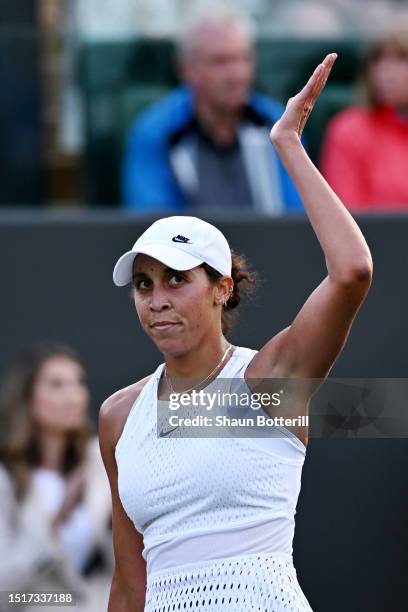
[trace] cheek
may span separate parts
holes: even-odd
[[[224,72],[220,66],[212,66],[202,71],[200,78],[200,84],[201,90],[206,91],[210,95],[216,93],[213,88],[218,88],[223,85],[224,81]]]
[[[252,82],[252,78],[253,74],[252,64],[246,64],[242,72],[242,78],[246,85],[248,85]]]
[[[404,78],[405,74],[404,66],[400,63],[401,64],[393,64],[384,67],[382,73],[382,77],[385,82],[391,81],[391,83],[401,85]]]
[[[206,329],[212,324],[213,320],[212,306],[214,297],[206,292],[193,297],[187,302],[185,302],[184,311],[186,317],[189,321],[191,329],[198,331],[201,330]]]
[[[71,401],[66,401],[57,412],[56,410],[54,418],[57,426],[58,426],[63,430],[74,428],[79,428],[85,425],[88,413],[88,408],[90,396],[88,390],[82,389],[77,389],[79,390],[72,395]]]
[[[80,387],[79,390],[79,401],[78,403],[79,409],[83,414],[87,414],[88,407],[90,400],[90,393],[88,389]]]
[[[43,425],[47,425],[53,421],[55,413],[58,411],[58,407],[54,397],[52,393],[38,391],[33,398],[31,406],[31,412],[34,419],[38,424]]]
[[[140,321],[142,325],[146,320],[148,312],[148,307],[146,301],[140,298],[136,297],[134,299],[134,304],[136,312]]]
[[[388,63],[384,62],[383,64],[373,67],[372,73],[372,78],[377,85],[383,88],[391,85],[401,87],[405,87],[408,80],[408,64],[404,62],[394,62]]]
[[[39,385],[34,391],[31,406],[32,412],[35,417],[41,420],[45,417],[49,410],[51,410],[55,405],[55,400],[54,393],[47,386],[43,385]]]
[[[406,90],[408,87],[408,62],[405,62],[400,65],[398,72],[398,76],[402,87]]]

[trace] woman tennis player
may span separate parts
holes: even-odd
[[[252,280],[241,258],[232,255],[225,237],[214,226],[194,217],[172,217],[154,222],[118,261],[114,270],[114,283],[121,286],[133,281],[134,302],[142,327],[165,358],[153,374],[109,397],[100,412],[100,446],[112,490],[115,564],[108,612],[171,612],[181,610],[256,612],[310,612],[311,608],[298,583],[292,557],[295,512],[307,442],[307,431],[288,431],[286,436],[259,441],[251,438],[171,438],[171,430],[157,436],[157,405],[172,393],[204,388],[219,377],[250,380],[284,378],[325,378],[344,345],[355,316],[370,287],[372,272],[371,253],[356,223],[306,155],[300,140],[304,125],[326,81],[337,55],[331,54],[318,66],[302,91],[289,100],[285,112],[271,130],[271,140],[299,192],[326,259],[328,275],[313,292],[290,326],[268,340],[259,351],[231,345],[225,337],[225,315],[240,302],[239,289]],[[307,406],[309,396],[297,400]]]

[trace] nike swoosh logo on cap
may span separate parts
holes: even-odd
[[[176,235],[178,236],[174,236],[172,239],[173,242],[182,243],[187,243],[191,244],[190,239],[185,237],[181,235]]]

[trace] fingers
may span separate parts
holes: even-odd
[[[301,114],[299,118],[298,133],[301,134],[319,96],[326,83],[332,67],[337,58],[337,54],[333,53],[327,55],[321,64],[318,65],[304,88],[296,97],[298,98],[297,102],[301,110]]]
[[[318,83],[320,87],[320,91],[323,88],[332,69],[333,65],[337,58],[337,53],[333,53],[327,55],[323,62],[319,66],[319,72]]]
[[[293,97],[288,100],[285,113],[283,118],[280,119],[281,123],[293,128],[300,137],[304,127],[312,111],[317,99],[325,85],[333,65],[337,57],[337,53],[330,53],[324,59],[316,68],[303,89]]]
[[[321,89],[323,88],[327,80],[333,66],[333,65],[337,58],[337,53],[332,53],[328,54],[320,66],[322,67],[320,73],[319,84],[321,85]]]
[[[338,55],[338,54],[334,52],[329,54],[324,58],[323,64],[327,64],[331,67],[337,59]]]
[[[300,91],[299,97],[313,106],[325,85],[333,65],[337,58],[337,53],[331,53],[326,56],[322,63],[317,66],[304,88]]]
[[[319,64],[316,70],[318,74],[317,78],[318,82],[326,81],[329,75],[333,65],[338,55],[334,53],[326,56],[326,57],[321,64]]]

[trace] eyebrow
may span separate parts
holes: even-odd
[[[182,271],[176,270],[172,268],[168,267],[164,267],[164,272],[169,273],[183,274],[188,272],[188,270]],[[137,271],[133,273],[132,278],[134,279],[137,277],[148,277],[149,275],[145,272],[139,272]]]

